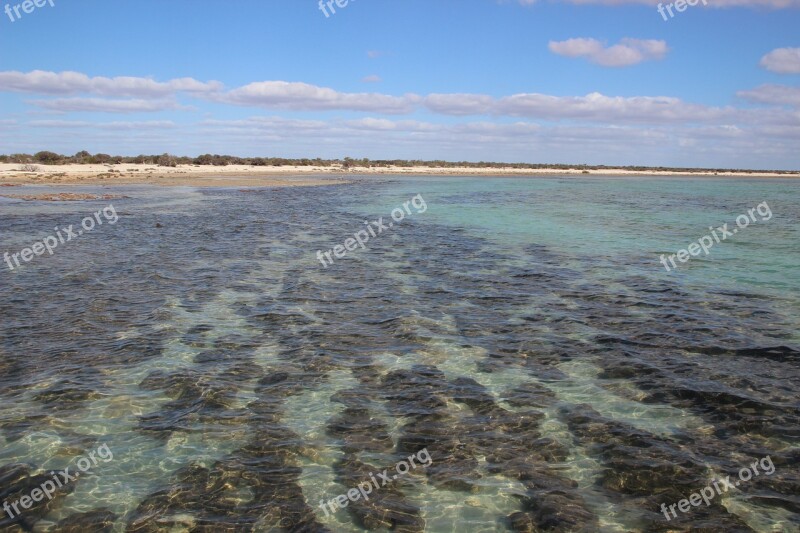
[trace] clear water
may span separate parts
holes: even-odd
[[[399,531],[691,531],[797,531],[800,526],[800,401],[800,229],[800,183],[790,180],[527,178],[362,178],[349,185],[291,189],[102,188],[128,197],[111,201],[121,217],[16,270],[0,272],[0,488],[2,501],[15,500],[40,484],[35,476],[67,467],[105,442],[115,455],[48,501],[0,523],[8,531],[357,531],[393,528]],[[109,201],[50,204],[0,199],[0,251],[13,253],[107,205]],[[367,474],[389,468],[426,446],[433,462],[376,491],[374,498],[328,515],[318,505],[345,493]],[[674,253],[764,201],[773,213],[712,248],[710,254],[665,271],[658,257]],[[769,454],[774,470],[667,522],[659,506],[672,504]],[[384,217],[419,193],[428,209],[413,214],[326,269],[315,257],[364,228],[363,221]],[[13,193],[47,190],[28,186]]]

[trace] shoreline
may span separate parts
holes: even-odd
[[[339,165],[327,166],[276,166],[272,167],[241,165],[215,166],[181,165],[174,167],[161,167],[145,164],[88,165],[77,164],[59,165],[38,165],[37,171],[21,171],[18,164],[2,163],[0,167],[0,187],[31,185],[138,185],[213,187],[281,187],[316,186],[351,183],[348,178],[374,176],[460,176],[515,177],[572,176],[645,177],[749,178],[800,179],[800,173],[754,172],[749,173],[737,172],[633,170],[609,168],[588,170],[555,168],[530,169],[491,167],[376,167],[370,168],[358,167],[346,169]]]

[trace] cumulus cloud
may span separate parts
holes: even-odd
[[[800,48],[780,48],[772,51],[761,58],[760,65],[765,69],[782,74],[800,74]]]
[[[198,94],[214,92],[222,89],[222,84],[218,82],[201,82],[191,78],[181,78],[163,82],[158,82],[149,78],[133,77],[90,77],[82,73],[67,71],[58,73],[47,71],[36,70],[27,73],[12,71],[0,72],[0,91],[55,95],[92,94],[102,96],[117,97],[160,98],[179,92]]]
[[[300,82],[266,81],[253,83],[233,90],[220,97],[221,101],[237,105],[251,106],[274,109],[303,110],[344,110],[374,112],[389,114],[404,114],[412,112],[421,99],[418,95],[408,94],[400,97],[374,93],[343,93],[333,89]]]
[[[582,57],[602,66],[613,67],[622,67],[634,65],[645,61],[660,60],[666,55],[668,50],[665,40],[643,40],[631,38],[622,39],[620,43],[609,47],[599,40],[588,38],[574,38],[563,41],[550,41],[549,48],[551,52],[568,57]]]

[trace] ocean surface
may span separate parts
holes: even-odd
[[[546,178],[368,177],[349,184],[307,188],[222,189],[106,187],[62,189],[125,196],[114,200],[52,203],[0,199],[0,253],[16,253],[113,203],[117,217],[12,270],[0,262],[0,503],[18,501],[65,468],[82,474],[19,514],[2,511],[0,531],[158,532],[267,531],[534,532],[800,531],[800,180],[576,177]],[[738,232],[668,272],[660,261],[726,223]],[[316,253],[330,251],[380,217],[393,224],[360,247],[324,266]],[[728,476],[739,485],[674,516],[662,510]],[[391,479],[340,510],[326,504],[386,469]],[[735,220],[765,201],[770,215],[740,228]],[[398,476],[396,465],[424,449],[431,460]],[[743,480],[740,470],[768,457],[774,469]],[[75,465],[100,448],[111,451],[85,471]],[[59,191],[44,187],[13,187],[1,193]],[[402,221],[392,221],[392,211],[407,202]]]

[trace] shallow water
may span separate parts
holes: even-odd
[[[798,531],[800,527],[800,225],[800,182],[784,180],[557,178],[427,178],[359,179],[352,185],[291,189],[102,188],[128,197],[120,200],[53,204],[4,200],[0,206],[0,251],[13,253],[113,202],[119,217],[12,272],[0,263],[0,402],[0,501],[17,500],[42,483],[41,474],[65,468],[105,443],[114,454],[54,497],[0,523],[8,531],[272,531],[360,531],[369,528],[435,532],[554,531]],[[660,254],[672,254],[765,200],[773,213],[669,273],[659,261]],[[315,257],[364,228],[363,221],[384,217],[419,193],[428,209],[413,214],[326,269]],[[659,507],[668,506],[768,455],[776,468],[667,522]],[[319,506],[425,448],[432,461],[332,515]]]

